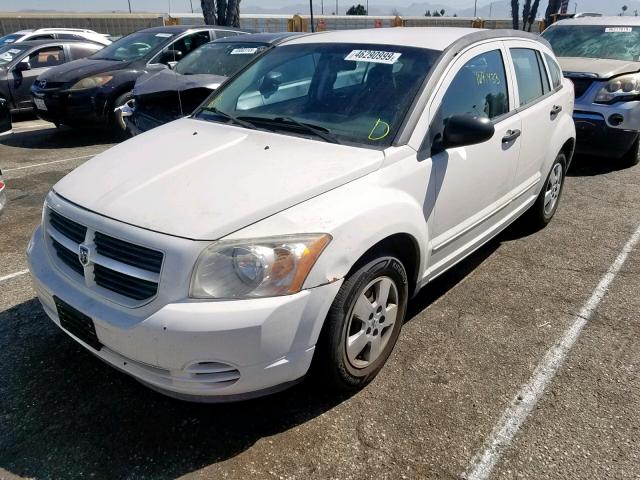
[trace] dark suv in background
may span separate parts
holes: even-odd
[[[24,112],[32,110],[33,106],[31,98],[30,89],[36,78],[56,66],[94,54],[101,49],[103,45],[86,41],[64,40],[36,40],[11,44],[0,47],[0,97],[6,100],[11,112]]]
[[[169,63],[178,61],[193,50],[217,38],[240,35],[244,32],[226,27],[200,26],[164,26],[138,31],[120,39],[89,58],[67,64],[54,69],[41,76],[31,90],[38,116],[57,125],[111,127],[123,133],[126,129],[119,108],[132,98],[132,90],[137,78],[143,74],[167,68]]]

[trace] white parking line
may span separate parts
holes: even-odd
[[[9,172],[27,169],[29,168],[33,168],[41,166],[49,165],[66,162],[91,158],[98,154],[96,153],[94,154],[69,158],[58,160],[29,165],[18,167],[3,170],[3,172]]]
[[[501,456],[508,449],[517,433],[529,414],[537,404],[545,390],[563,364],[567,355],[580,335],[583,329],[599,305],[630,254],[640,240],[640,225],[601,280],[570,326],[556,344],[548,350],[528,381],[515,396],[486,441],[484,450],[473,458],[471,465],[463,477],[469,480],[484,480],[488,479]]]
[[[15,278],[26,274],[30,271],[28,270],[23,270],[8,275],[6,276],[0,277],[0,283],[10,279]]]

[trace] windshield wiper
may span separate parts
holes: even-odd
[[[222,111],[215,108],[204,108],[203,111],[209,113],[222,117],[228,120],[232,123],[242,126],[246,128],[255,130],[257,128],[254,124],[249,121],[241,119]]]
[[[338,138],[326,128],[305,122],[301,122],[291,117],[286,116],[282,117],[276,117],[272,118],[268,117],[243,117],[241,119],[246,120],[250,120],[253,122],[264,122],[274,124],[281,126],[289,127],[293,126],[312,134],[317,137],[322,139],[328,143],[341,144]]]

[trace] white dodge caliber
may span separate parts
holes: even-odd
[[[437,276],[473,252],[524,213],[535,228],[545,226],[555,213],[575,144],[572,84],[552,73],[559,70],[549,45],[539,37],[516,31],[487,31],[457,28],[401,28],[331,32],[294,38],[279,45],[241,71],[191,115],[123,143],[85,163],[56,184],[46,199],[42,222],[28,246],[29,265],[43,309],[59,327],[95,355],[152,388],[178,398],[200,401],[236,400],[280,390],[302,379],[310,370],[332,388],[357,389],[371,381],[387,361],[402,328],[408,300]]]

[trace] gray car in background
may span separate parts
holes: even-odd
[[[542,35],[551,43],[565,76],[574,82],[575,89],[575,103],[574,118],[577,130],[577,152],[619,159],[626,165],[637,165],[640,160],[640,17],[587,17],[560,21],[549,28]]]

